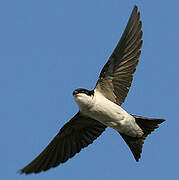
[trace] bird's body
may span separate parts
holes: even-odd
[[[106,98],[99,92],[95,90],[93,95],[89,96],[83,93],[78,93],[78,94],[74,96],[75,100],[79,107],[81,113],[100,122],[105,125],[114,129],[121,133],[134,137],[141,137],[143,134],[142,129],[136,124],[135,119],[132,115],[129,114],[123,109],[118,105],[114,103]]]
[[[75,90],[73,93],[74,98],[79,108],[79,112],[68,122],[62,127],[58,133],[49,144],[34,160],[21,170],[21,173],[36,173],[47,170],[60,164],[65,162],[72,157],[82,149],[90,144],[105,131],[106,127],[110,127],[119,132],[119,133],[129,147],[136,161],[139,161],[141,154],[144,141],[149,134],[157,128],[160,123],[164,122],[164,119],[148,118],[129,114],[125,110],[121,108],[121,105],[124,101],[130,88],[135,70],[138,63],[141,51],[142,41],[142,24],[140,20],[140,14],[136,6],[135,6],[130,17],[127,25],[121,38],[109,59],[103,68],[101,72],[95,87],[92,91],[80,88]]]

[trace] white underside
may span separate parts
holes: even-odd
[[[95,90],[94,96],[88,96],[84,94],[78,94],[75,96],[75,100],[78,105],[81,112],[90,117],[98,121],[99,121],[105,125],[110,127],[116,130],[121,133],[123,133],[130,136],[137,137],[141,137],[143,134],[142,129],[136,124],[135,119],[135,118],[126,112],[126,111],[116,104],[112,102],[103,96],[100,92],[96,91]]]

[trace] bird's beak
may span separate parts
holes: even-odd
[[[78,92],[75,90],[73,92],[73,96],[77,95]]]

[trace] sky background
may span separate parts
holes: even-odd
[[[179,34],[179,0],[170,1],[156,0],[145,1],[129,0],[34,0],[27,1],[23,0],[0,0],[0,127],[0,170],[1,168],[0,179],[9,180],[40,180],[59,179],[68,180],[73,179],[84,180],[107,180],[111,179],[126,180],[158,180],[179,179],[179,143],[178,138],[179,116]],[[139,7],[143,24],[143,45],[140,60],[131,89],[125,102],[122,107],[130,113],[148,117],[165,118],[167,121],[161,125],[159,129],[150,135],[145,142],[140,162],[136,163],[129,149],[118,133],[109,128],[91,145],[66,163],[44,173],[28,175],[20,175],[16,172],[35,158],[57,133],[61,126],[65,124],[78,110],[72,95],[73,90],[80,87],[92,89],[102,68],[115,47],[122,34],[135,4]]]

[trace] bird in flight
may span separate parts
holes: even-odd
[[[135,70],[141,53],[142,39],[142,25],[139,12],[137,6],[134,7],[124,32],[123,33],[121,38],[109,59],[103,68],[101,72],[95,87],[93,90],[88,90],[81,88],[74,90],[73,93],[74,99],[79,107],[79,112],[68,122],[62,127],[58,133],[45,149],[31,162],[20,171],[20,173],[30,174],[31,173],[38,173],[42,171],[45,171],[60,164],[65,162],[90,144],[99,136],[103,133],[108,126],[119,132],[121,136],[129,147],[136,161],[139,161],[141,154],[144,141],[147,136],[158,127],[159,124],[165,121],[164,119],[156,119],[133,115],[126,112],[121,106],[125,99],[130,88]]]

